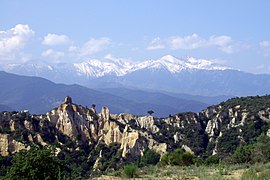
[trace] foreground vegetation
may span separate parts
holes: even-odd
[[[108,173],[100,178],[108,178],[116,177],[121,178],[132,178],[155,179],[241,179],[245,180],[254,179],[270,180],[270,137],[263,134],[257,138],[257,142],[253,144],[239,146],[233,154],[225,159],[220,159],[218,155],[208,156],[207,159],[196,157],[192,154],[181,149],[177,149],[171,152],[166,153],[161,157],[160,161],[154,161],[155,153],[154,151],[148,151],[137,164],[128,164],[122,169]],[[144,160],[148,158],[148,162]]]
[[[192,179],[213,180],[234,179],[249,180],[258,179],[262,180],[266,180],[270,179],[270,163],[262,164],[264,163],[256,164],[252,165],[248,164],[226,165],[221,163],[222,164],[210,165],[202,165],[198,166],[194,165],[188,166],[166,166],[162,167],[158,166],[153,166],[153,165],[137,169],[135,174],[134,179],[173,179],[177,180],[184,179]],[[109,173],[100,177],[94,178],[98,180],[105,179],[127,179],[127,176],[123,170],[118,171]]]
[[[106,178],[116,177],[123,178],[163,179],[236,179],[270,179],[270,137],[262,133],[257,139],[256,143],[252,144],[244,145],[239,146],[232,155],[224,159],[220,159],[218,155],[209,156],[205,158],[203,157],[197,157],[193,154],[180,149],[175,149],[174,151],[165,153],[161,156],[153,150],[146,149],[143,156],[135,161],[122,163],[117,169],[114,168],[96,172],[91,169],[87,170],[89,159],[79,160],[80,156],[67,156],[64,158],[59,154],[57,155],[56,149],[49,146],[40,147],[36,146],[32,146],[30,150],[25,150],[21,151],[14,156],[4,157],[0,157],[0,170],[1,179],[71,179],[75,178],[86,179],[95,177]],[[113,163],[109,159],[107,163]]]

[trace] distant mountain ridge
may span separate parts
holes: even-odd
[[[76,73],[76,74],[80,76],[95,77],[102,77],[107,75],[124,76],[133,72],[144,69],[158,69],[163,68],[167,70],[171,73],[178,73],[184,70],[222,70],[231,69],[231,68],[219,65],[207,60],[202,59],[198,59],[191,57],[184,59],[177,59],[175,56],[167,55],[155,60],[148,60],[141,62],[136,62],[126,61],[119,59],[109,59],[103,60],[91,59],[87,61],[79,63],[70,64],[68,69]],[[61,72],[64,64],[51,64],[40,61],[36,62],[32,61],[24,64],[8,64],[3,66],[3,70],[10,72],[14,70],[18,71],[22,70],[27,67],[30,71],[34,71],[34,68],[36,73],[44,71],[55,72],[53,73]],[[67,69],[67,65],[63,68]]]
[[[34,62],[30,62],[23,64],[8,64],[1,66],[2,70],[16,74],[42,77],[58,83],[72,84],[76,83],[93,89],[108,88],[123,88],[147,90],[158,91],[160,92],[165,91],[179,94],[181,93],[204,96],[237,96],[264,95],[269,93],[270,89],[270,74],[257,74],[247,73],[217,64],[207,60],[197,59],[191,57],[186,59],[179,59],[170,55],[167,55],[155,60],[148,60],[136,63],[127,61],[120,59],[110,58],[104,61],[98,60],[90,60],[80,63],[71,63],[51,64],[40,61]]]
[[[89,107],[93,104],[96,104],[97,108],[101,108],[103,106],[110,106],[113,113],[134,113],[143,115],[147,113],[148,110],[154,110],[156,116],[167,116],[170,114],[175,114],[179,112],[189,111],[193,111],[197,112],[208,106],[208,104],[199,101],[186,99],[179,97],[179,98],[159,93],[158,95],[148,92],[147,94],[150,98],[143,101],[139,101],[135,99],[130,99],[112,91],[104,92],[87,88],[79,85],[73,84],[74,85],[57,84],[43,78],[23,76],[16,75],[0,71],[0,80],[1,84],[0,95],[0,104],[14,108],[14,110],[22,110],[27,109],[34,113],[44,113],[60,104],[63,98],[68,95],[75,97],[78,103]],[[140,91],[138,95],[145,98],[144,91]],[[169,100],[173,103],[168,103]]]
[[[230,68],[212,63],[213,62],[201,59],[196,59],[192,57],[182,60],[176,58],[170,55],[166,55],[156,60],[147,60],[142,62],[136,63],[127,62],[119,60],[114,60],[106,62],[101,61],[97,60],[90,60],[86,62],[80,63],[76,63],[74,64],[76,71],[82,75],[85,75],[89,77],[102,77],[108,75],[124,76],[133,72],[144,69],[159,69],[163,68],[167,70],[171,73],[178,73],[184,70],[225,70]]]
[[[5,111],[12,111],[13,109],[11,107],[4,105],[0,104],[0,112]]]

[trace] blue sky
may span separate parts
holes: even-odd
[[[148,59],[155,59],[168,54],[181,58],[189,56],[210,60],[230,66],[234,68],[256,73],[270,73],[270,0],[249,1],[239,0],[224,0],[220,1],[208,0],[203,1],[187,0],[138,0],[134,1],[120,0],[115,1],[95,0],[68,1],[60,0],[55,1],[13,0],[1,0],[0,5],[0,63],[21,63],[29,61],[66,62],[80,62],[91,58],[104,59],[111,57],[126,59],[133,61],[140,61]]]

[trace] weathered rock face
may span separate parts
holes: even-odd
[[[13,154],[21,150],[26,149],[26,150],[30,148],[29,146],[25,145],[21,142],[19,142],[13,139],[7,134],[0,134],[0,154],[3,156],[7,156],[11,154]]]
[[[79,144],[80,142],[84,144],[98,146],[101,144],[109,145],[114,143],[119,144],[119,152],[121,152],[121,157],[138,157],[143,155],[143,151],[147,148],[153,149],[161,154],[167,151],[183,145],[190,146],[191,149],[195,146],[182,138],[187,136],[193,132],[188,132],[184,130],[188,127],[192,129],[194,124],[196,131],[203,132],[203,128],[199,119],[196,114],[192,114],[191,118],[186,120],[184,116],[179,115],[164,119],[157,119],[152,116],[138,116],[130,114],[122,114],[118,115],[110,114],[108,107],[103,107],[99,115],[90,108],[77,105],[72,103],[72,99],[67,96],[63,104],[44,115],[32,115],[19,112],[15,114],[7,113],[1,115],[0,124],[6,128],[9,132],[1,134],[1,154],[6,156],[21,149],[24,145],[26,149],[31,143],[43,145],[48,145],[52,143],[57,143],[62,144],[66,143],[66,138]],[[18,139],[20,143],[16,143],[14,139]],[[24,135],[20,134],[24,131]],[[12,149],[10,147],[13,142]]]
[[[109,120],[110,116],[110,113],[108,108],[106,107],[102,107],[101,111],[101,115],[100,115],[102,119],[107,120]]]
[[[236,98],[230,100],[219,105],[210,107],[202,111],[200,114],[201,119],[206,120],[207,124],[205,131],[207,134],[209,139],[208,150],[210,154],[217,154],[222,157],[232,153],[238,145],[251,143],[262,133],[267,133],[264,129],[270,121],[270,100],[270,96],[265,96],[263,97],[258,97]]]
[[[9,148],[8,150],[9,144],[9,138],[8,140],[9,135],[7,134],[0,134],[0,151],[2,152],[0,152],[2,156],[6,156],[9,155]]]
[[[161,154],[177,148],[182,148],[197,155],[205,153],[212,154],[216,153],[223,156],[232,152],[236,146],[234,145],[249,143],[262,133],[265,125],[269,124],[270,114],[270,104],[262,104],[261,107],[255,109],[245,104],[242,99],[234,99],[216,106],[212,106],[204,110],[198,114],[189,112],[178,114],[165,118],[155,118],[152,116],[138,116],[130,114],[110,114],[108,107],[103,107],[100,113],[96,113],[95,109],[81,106],[73,103],[71,98],[67,97],[63,104],[44,115],[32,115],[28,112],[15,112],[11,113],[7,112],[0,113],[0,154],[4,157],[20,150],[29,148],[31,144],[48,145],[55,144],[71,151],[75,151],[85,148],[92,152],[90,157],[98,160],[93,165],[98,167],[103,161],[107,154],[104,149],[110,152],[111,145],[114,150],[114,155],[118,154],[121,158],[126,159],[130,158],[135,159],[141,156],[146,148],[152,149]],[[252,97],[247,104],[254,104]]]
[[[92,122],[97,119],[97,117],[94,112],[90,109],[70,103],[65,103],[63,104],[62,104],[57,108],[47,113],[47,117],[46,118],[51,122],[53,126],[65,135],[66,135],[71,138],[77,138],[77,136],[81,136],[85,139],[89,139],[90,137],[90,133],[89,129],[91,128],[91,122]]]

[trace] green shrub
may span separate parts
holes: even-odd
[[[195,158],[194,157],[193,162],[197,167],[203,165],[204,163],[203,159],[201,158],[197,158],[199,157]]]
[[[192,164],[193,164],[194,155],[188,152],[183,152],[185,151],[181,149],[177,149],[172,152],[166,153],[162,156],[160,163],[160,165],[175,165],[184,166],[188,166]]]
[[[265,163],[270,161],[270,137],[269,137],[263,133],[263,134],[258,137],[257,142],[258,143],[255,143],[253,152],[252,153],[252,158],[253,162],[261,162]]]
[[[177,149],[175,150],[171,153],[169,155],[169,164],[174,165],[181,165],[182,163],[182,156],[184,152],[185,151],[181,149]]]
[[[233,163],[247,163],[251,162],[251,158],[252,152],[254,148],[252,145],[246,145],[244,146],[239,146],[235,151],[231,158]]]
[[[163,154],[163,156],[161,158],[160,162],[157,164],[160,166],[164,166],[169,165],[169,153],[167,153]]]
[[[208,157],[205,161],[205,163],[206,165],[219,164],[220,160],[218,156],[216,155],[212,155]]]
[[[151,164],[154,165],[158,163],[160,159],[160,154],[156,153],[154,150],[146,149],[144,152],[144,154],[141,159],[140,165],[143,166]]]
[[[124,174],[129,178],[134,178],[136,174],[137,168],[138,167],[133,164],[127,164],[126,166],[125,164],[123,171],[124,169]]]
[[[65,171],[67,168],[65,165],[54,156],[54,149],[50,147],[46,147],[40,148],[36,146],[32,146],[30,150],[29,151],[25,151],[23,150],[17,153],[16,154],[13,160],[13,162],[12,166],[8,172],[6,176],[7,179],[55,179],[64,178],[66,174],[67,175]]]
[[[182,165],[187,166],[191,165],[192,164],[193,164],[194,155],[193,154],[189,152],[185,152],[184,154],[183,152],[182,159]]]

